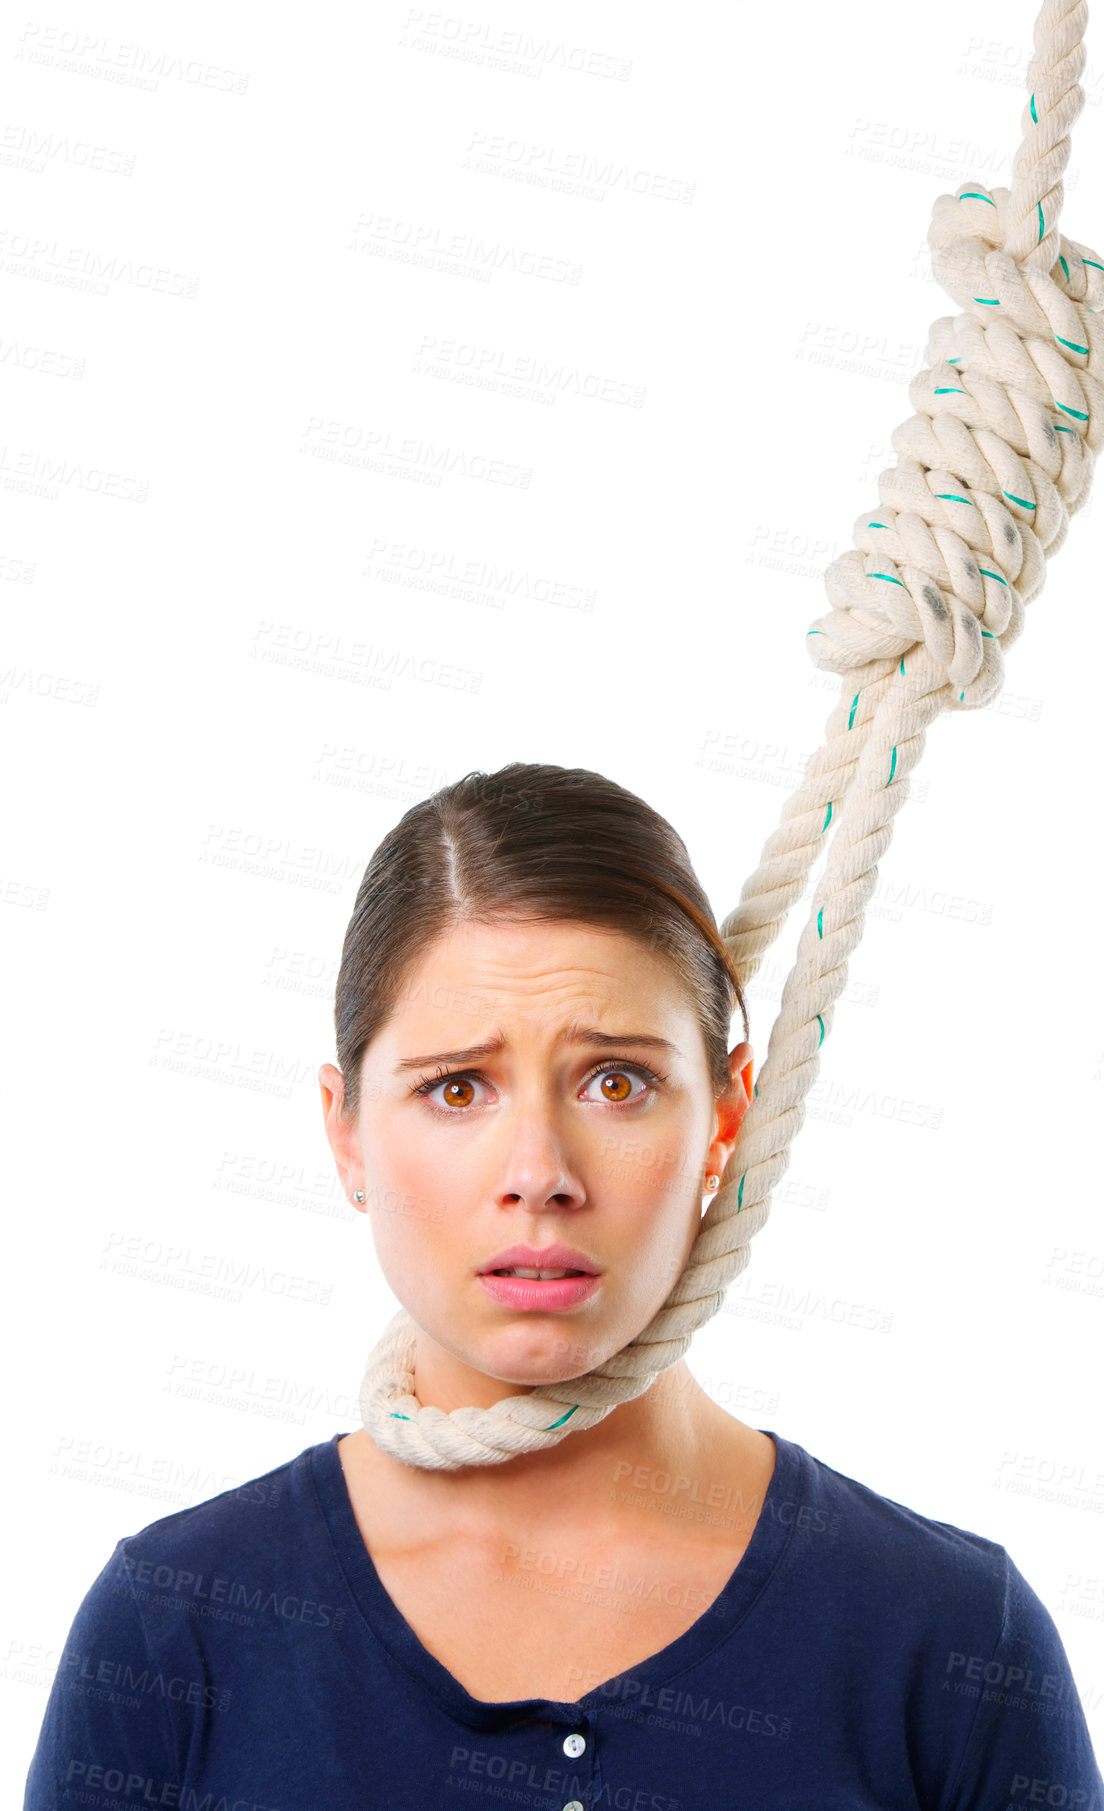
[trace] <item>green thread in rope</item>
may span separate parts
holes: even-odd
[[[412,1420],[412,1417],[392,1411],[390,1412],[391,1418],[397,1418],[401,1419]]]
[[[987,576],[993,578],[1007,587],[1007,582],[1000,574],[984,568],[979,567],[979,571],[982,576]]]
[[[1034,92],[1032,93],[1030,99],[1030,109],[1033,122],[1038,123],[1038,117],[1036,112]]]
[[[809,631],[808,630],[807,635],[818,634],[822,634],[827,633],[818,629],[813,629]]]
[[[858,701],[861,694],[861,687],[859,692],[857,692],[851,706],[848,724],[848,731],[852,728]]]
[[[1067,413],[1079,420],[1088,420],[1087,413],[1078,411],[1056,401],[1055,405]],[[1062,424],[1055,424],[1056,427]]]
[[[567,1413],[552,1424],[550,1428],[539,1431],[552,1431],[563,1424],[569,1418],[571,1414],[575,1413],[579,1405],[575,1404]]]
[[[994,639],[996,638],[992,632],[982,629],[980,632],[983,637]]]
[[[932,393],[936,395],[950,393],[966,394],[966,391],[960,387],[950,386],[942,386],[934,389]]]
[[[974,297],[973,300],[981,305],[992,306],[1000,306],[999,299]]]
[[[1087,356],[1088,352],[1088,348],[1077,343],[1065,339],[1055,334],[1055,339],[1061,344],[1076,352]]]
[[[878,578],[901,585],[904,589],[903,581],[890,575],[878,572],[867,575],[872,578]]]
[[[1002,494],[1026,509],[1035,510],[1037,505],[1006,491],[1002,491]]]
[[[1040,201],[1037,205],[1037,209],[1039,217],[1039,237],[1037,243],[1041,242],[1044,236],[1045,227],[1043,214]]]
[[[759,1092],[757,1083],[753,1085],[753,1094],[756,1098]]]
[[[823,825],[822,826],[822,834],[827,828],[831,820],[832,812],[832,802],[829,801],[827,814]]]
[[[819,909],[817,917],[817,923],[818,937],[823,939],[823,908]]]
[[[739,1186],[737,1206],[738,1212],[742,1207],[742,1199],[744,1186],[744,1182],[746,1178],[746,1172],[741,1177]]]
[[[1069,268],[1067,262],[1064,257],[1060,255],[1059,260],[1062,266],[1067,282],[1069,281]]]
[[[892,782],[895,770],[897,749],[895,744],[892,750],[892,758],[889,778],[886,783],[887,787]]]
[[[1084,259],[1081,261],[1087,266],[1104,270],[1104,265],[1097,261]]]
[[[904,658],[902,655],[900,662],[899,669],[901,675],[904,676],[905,673]]]
[[[818,1042],[818,1049],[823,1042],[824,1036],[824,1023],[821,1015],[816,1015],[821,1028],[820,1035]]]
[[[936,495],[938,500],[951,500],[966,504],[971,507],[976,507],[971,500],[954,493],[937,493]]]
[[[985,200],[989,205],[996,206],[989,196],[976,191],[968,191],[959,197],[959,199],[973,198]]]

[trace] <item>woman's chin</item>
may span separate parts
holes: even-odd
[[[520,1328],[510,1327],[483,1341],[472,1367],[499,1382],[527,1390],[535,1390],[570,1382],[587,1374],[620,1348],[615,1342],[598,1346],[567,1338],[557,1329],[540,1330],[530,1325]]]

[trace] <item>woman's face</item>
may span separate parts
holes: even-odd
[[[359,1116],[343,1119],[341,1072],[327,1064],[320,1072],[327,1131],[347,1191],[364,1188],[378,1258],[389,1286],[418,1326],[418,1395],[440,1407],[487,1406],[513,1391],[496,1385],[534,1387],[582,1375],[628,1344],[661,1307],[681,1272],[699,1226],[706,1173],[722,1175],[751,1091],[751,1048],[743,1043],[729,1056],[733,1095],[714,1101],[698,1018],[665,960],[628,935],[573,923],[498,922],[455,928],[426,952],[363,1058]],[[597,1288],[569,1308],[522,1308],[495,1298],[479,1280],[492,1258],[514,1243],[544,1249],[556,1241],[574,1248],[602,1273]],[[471,1047],[494,1042],[493,1050],[464,1056]]]

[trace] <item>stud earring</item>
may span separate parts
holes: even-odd
[[[356,1203],[363,1204],[366,1198],[364,1189],[357,1189],[354,1193],[354,1199]]]
[[[718,1175],[710,1173],[705,1177],[705,1191],[710,1193],[714,1192],[719,1188],[721,1179]]]

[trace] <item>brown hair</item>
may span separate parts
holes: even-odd
[[[513,762],[490,774],[474,770],[410,808],[378,844],[362,877],[344,940],[335,993],[336,1056],[345,1081],[344,1113],[355,1118],[360,1105],[360,1069],[364,1051],[391,1014],[401,986],[425,948],[463,921],[572,921],[626,932],[669,959],[698,1014],[715,1098],[732,1087],[727,1060],[730,1022],[737,1003],[748,1035],[748,1016],[741,983],[682,840],[667,821],[635,794],[590,769]]]

